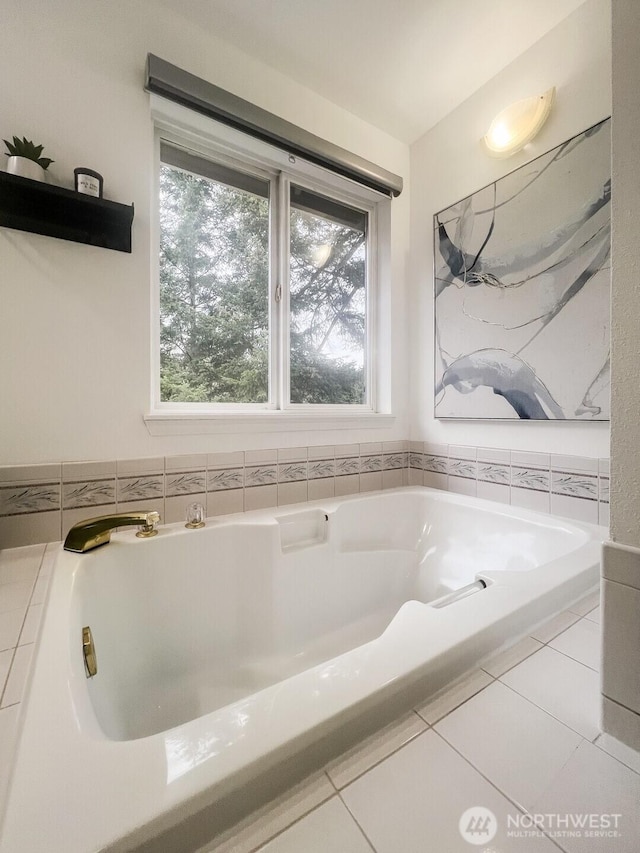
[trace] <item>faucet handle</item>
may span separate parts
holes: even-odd
[[[140,526],[136,533],[136,537],[141,538],[149,538],[154,536],[158,533],[156,526],[160,521],[160,514],[156,511],[149,511],[144,524]]]
[[[191,504],[187,507],[187,511],[185,527],[192,529],[197,529],[205,526],[205,517],[206,513],[203,505],[196,502]]]

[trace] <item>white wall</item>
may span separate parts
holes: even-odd
[[[638,659],[640,643],[640,387],[638,377],[640,342],[640,249],[638,243],[638,225],[640,218],[640,105],[637,94],[637,82],[640,71],[638,36],[640,29],[640,4],[635,0],[613,0],[613,38],[612,227],[613,267],[612,282],[612,402],[610,528],[612,542],[606,544],[603,553],[603,631],[602,730],[640,751],[640,671]]]
[[[119,458],[289,445],[397,439],[408,434],[406,382],[407,358],[405,323],[405,259],[408,253],[409,189],[393,203],[392,224],[393,239],[391,320],[393,357],[392,395],[396,422],[394,429],[235,436],[150,437],[142,418],[149,405],[150,365],[150,268],[152,251],[149,228],[152,178],[152,128],[143,80],[146,52],[152,52],[408,179],[409,152],[406,146],[285,77],[200,30],[150,0],[95,2],[76,0],[3,0],[0,38],[0,139],[22,134],[44,144],[46,153],[56,161],[50,170],[52,182],[72,187],[74,166],[83,165],[97,170],[105,177],[105,197],[135,205],[132,256],[0,228],[0,320],[2,427],[0,466],[48,461]]]
[[[433,273],[432,214],[477,190],[608,116],[611,111],[610,78],[610,0],[590,0],[510,65],[413,145],[411,152],[411,275],[412,357],[411,366],[412,412],[411,439],[446,443],[608,457],[609,432],[607,423],[578,424],[555,422],[523,422],[482,423],[437,421],[433,416]],[[492,118],[507,105],[522,98],[541,93],[556,85],[557,101],[550,118],[540,135],[520,153],[506,160],[494,160],[486,155],[480,143]],[[470,74],[474,60],[470,57]],[[491,49],[479,44],[478,49]]]
[[[638,54],[638,34],[640,30],[640,4],[635,0],[614,0],[613,102],[615,111],[613,125],[612,236],[613,254],[612,321],[613,342],[612,353],[612,375],[611,536],[614,541],[640,548],[640,388],[639,377],[640,355],[640,251],[638,241],[638,224],[640,216],[640,104],[637,85],[640,72],[640,60]]]

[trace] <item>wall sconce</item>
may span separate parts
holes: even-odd
[[[502,110],[493,120],[487,133],[483,138],[488,155],[499,158],[507,157],[519,151],[538,134],[548,117],[555,98],[555,86],[541,95],[527,98],[514,103]]]

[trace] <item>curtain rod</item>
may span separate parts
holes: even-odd
[[[351,179],[370,188],[392,196],[398,196],[403,190],[403,178],[303,129],[152,54],[147,55],[145,89],[210,117]]]

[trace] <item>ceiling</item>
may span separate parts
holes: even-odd
[[[164,0],[194,22],[340,106],[407,143],[415,140],[582,4],[586,0],[178,0]]]

